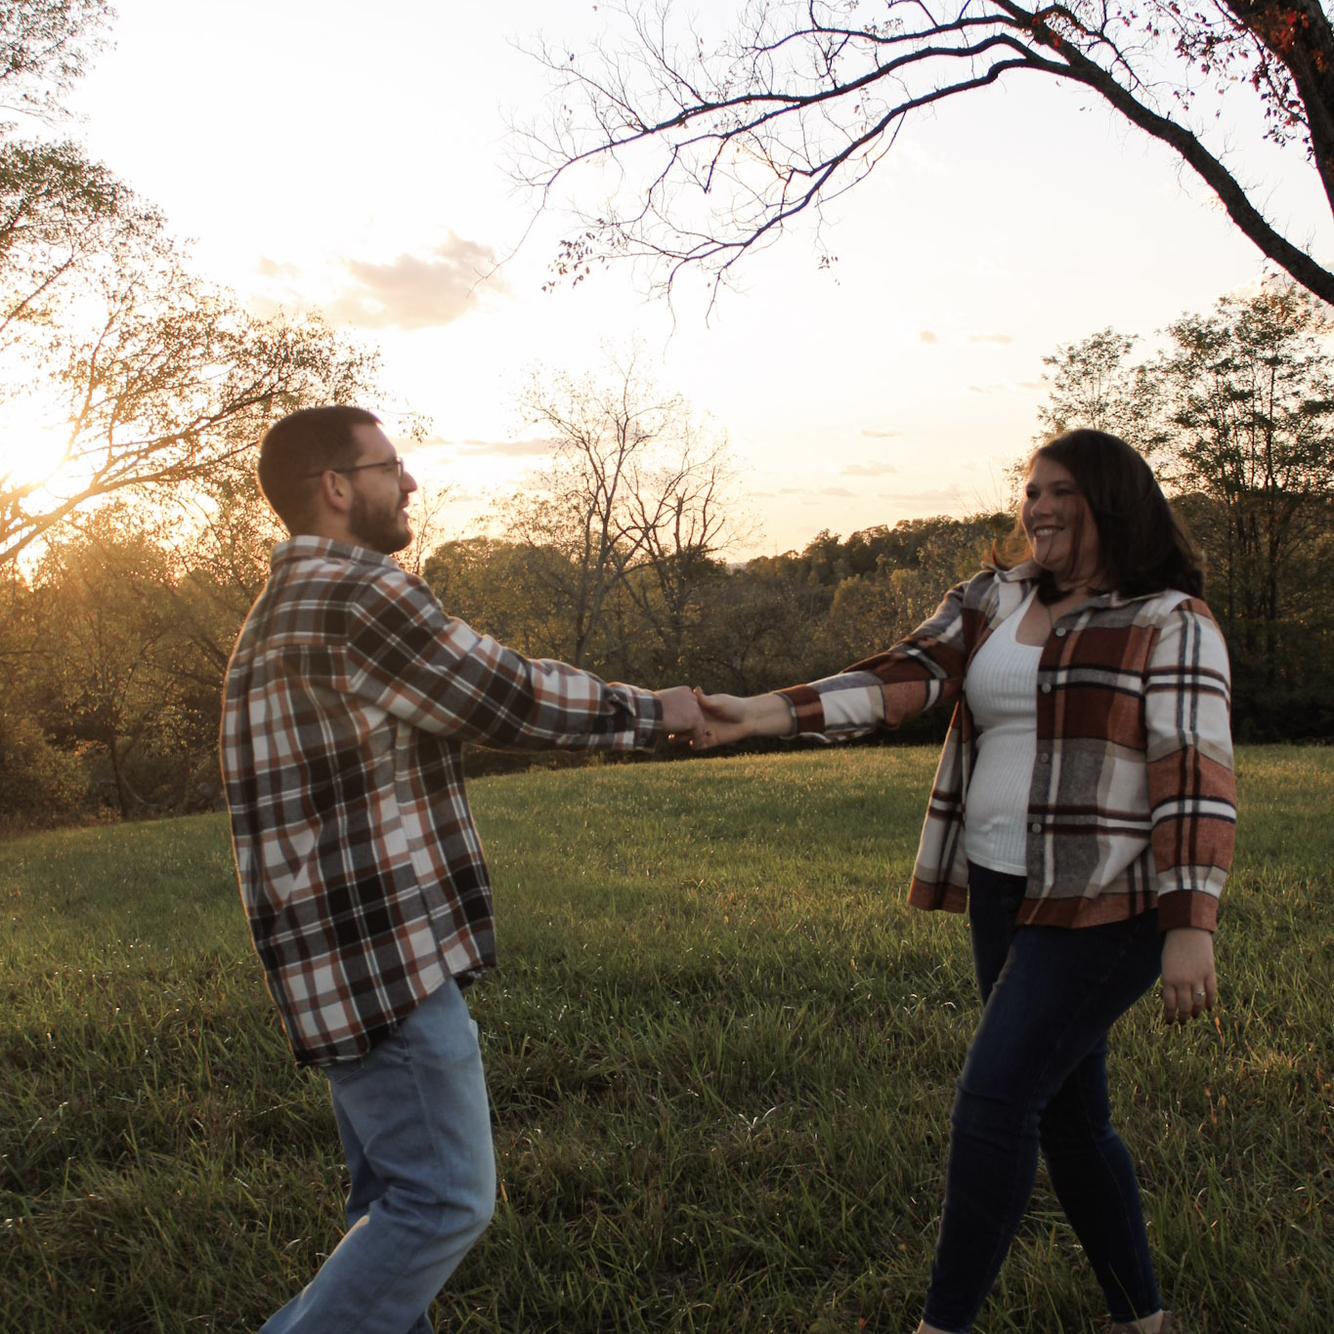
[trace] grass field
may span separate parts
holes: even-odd
[[[503,968],[472,993],[494,1100],[502,1196],[495,1222],[436,1308],[441,1329],[465,1331],[910,1331],[917,1316],[935,1233],[952,1085],[978,1011],[961,919],[908,911],[901,900],[935,755],[920,749],[860,749],[493,777],[471,789],[496,879]],[[5,946],[0,964],[0,1329],[28,1334],[251,1331],[311,1274],[339,1236],[341,1161],[323,1079],[292,1069],[245,933],[222,819],[198,818],[37,836],[0,845]],[[1334,750],[1255,748],[1241,752],[1242,848],[1218,945],[1224,1002],[1218,1024],[1165,1032],[1145,1001],[1116,1030],[1112,1076],[1121,1127],[1138,1161],[1163,1285],[1192,1334],[1334,1329],[1333,1111],[1334,1107]],[[1028,1218],[978,1331],[1092,1331],[1101,1320],[1096,1286],[1042,1180]]]

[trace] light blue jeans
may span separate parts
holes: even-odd
[[[428,1307],[463,1257],[485,1229],[494,1211],[496,1178],[488,1104],[476,1028],[457,985],[449,979],[361,1060],[326,1067],[336,1118],[352,1179],[347,1204],[348,1231],[307,1287],[264,1324],[262,1334],[431,1334]]]

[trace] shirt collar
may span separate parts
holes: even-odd
[[[1027,560],[1007,569],[996,569],[996,576],[999,581],[1006,583],[1024,581],[1034,581],[1039,577],[1040,571],[1035,561]]]
[[[275,547],[271,556],[271,567],[275,572],[280,568],[300,560],[317,559],[346,561],[371,567],[397,570],[401,568],[393,558],[371,549],[332,539],[305,534],[292,537]]]

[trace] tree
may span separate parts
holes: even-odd
[[[678,454],[638,479],[628,501],[630,523],[640,538],[642,559],[633,576],[625,579],[625,589],[656,643],[655,661],[646,665],[654,679],[679,679],[686,669],[692,639],[705,613],[705,602],[721,568],[716,554],[738,537],[724,509],[729,474],[722,443],[696,445],[688,429]]]
[[[1162,478],[1178,495],[1209,497],[1225,516],[1220,570],[1225,585],[1219,608],[1226,617],[1258,622],[1280,618],[1282,570],[1292,551],[1312,535],[1334,486],[1334,364],[1321,342],[1334,328],[1322,303],[1291,283],[1272,281],[1252,296],[1224,296],[1209,315],[1185,314],[1165,330],[1169,344],[1156,358],[1133,366],[1126,360],[1135,340],[1106,329],[1047,358],[1050,400],[1038,411],[1043,424],[1055,430],[1076,424],[1095,426],[1124,436],[1156,460]]]
[[[0,100],[0,110],[47,120],[63,116],[58,97],[84,72],[88,59],[101,43],[101,29],[112,12],[108,0],[0,0]]]
[[[1043,358],[1045,382],[1049,385],[1049,399],[1038,408],[1042,438],[1077,427],[1107,431],[1133,442],[1145,452],[1151,452],[1156,440],[1153,421],[1154,389],[1145,367],[1127,368],[1127,359],[1137,340],[1107,328]]]
[[[377,357],[345,342],[319,320],[257,320],[225,294],[213,292],[181,270],[172,268],[155,287],[133,283],[107,291],[96,328],[90,333],[59,333],[49,340],[56,374],[43,380],[47,395],[58,392],[67,414],[63,462],[54,482],[0,477],[0,564],[6,563],[96,499],[148,487],[167,494],[250,450],[272,417],[313,402],[354,401],[364,393],[378,366]]]
[[[49,656],[42,641],[42,600],[15,569],[0,570],[0,669],[6,688],[0,692],[0,832],[14,825],[28,826],[66,823],[77,817],[87,792],[87,778],[78,756],[70,749],[57,746],[37,715],[50,692]]]
[[[1273,284],[1253,298],[1224,297],[1210,316],[1186,315],[1167,329],[1174,345],[1155,365],[1167,428],[1171,433],[1169,474],[1180,489],[1197,489],[1221,502],[1227,517],[1223,545],[1224,615],[1262,629],[1264,659],[1271,669],[1277,665],[1276,628],[1284,613],[1285,570],[1292,556],[1329,523],[1329,502],[1334,496],[1334,363],[1321,345],[1321,337],[1334,331],[1326,310],[1308,295],[1290,286]]]
[[[167,254],[160,215],[145,205],[104,167],[88,161],[77,147],[68,143],[46,144],[9,141],[0,145],[0,349],[8,354],[25,335],[40,331],[75,294],[71,289],[137,264],[162,262]]]
[[[45,697],[37,715],[67,748],[83,752],[101,774],[109,805],[123,818],[161,809],[160,791],[177,788],[198,745],[191,745],[190,701],[174,689],[161,667],[180,653],[176,622],[163,591],[171,576],[167,550],[144,531],[142,518],[121,507],[104,505],[91,518],[83,531],[69,535],[47,548],[33,583],[42,608],[38,645],[45,662]]]
[[[196,480],[248,449],[273,415],[316,401],[353,401],[364,392],[376,372],[376,358],[336,335],[319,320],[256,320],[232,297],[201,282],[180,263],[159,214],[73,144],[17,140],[12,124],[0,124],[0,406],[10,408],[5,465],[0,465],[0,566],[10,562],[101,498],[155,487],[160,495]],[[12,93],[12,106],[48,121],[60,118],[60,95],[83,69],[109,7],[97,0],[0,0],[0,96]],[[63,458],[51,460],[51,478],[23,465],[30,447],[13,421],[19,403],[37,403],[63,422]]]
[[[1326,348],[1334,326],[1323,304],[1293,283],[1274,280],[1252,295],[1223,297],[1210,314],[1185,314],[1165,329],[1166,345],[1158,355],[1133,366],[1127,359],[1134,340],[1107,330],[1061,350],[1046,363],[1054,368],[1044,422],[1064,422],[1072,405],[1098,401],[1109,407],[1100,423],[1148,452],[1207,556],[1211,602],[1232,647],[1238,704],[1249,717],[1291,711],[1293,699],[1327,695],[1329,553],[1334,525],[1334,362]]]
[[[956,519],[942,517],[901,522],[894,530],[880,530],[881,544],[885,549],[873,571],[844,578],[838,585],[827,619],[825,639],[833,647],[841,665],[863,658],[896,642],[933,614],[949,587],[975,574],[989,554],[993,542],[1012,528],[1012,515],[995,514]],[[852,534],[845,549],[855,555],[864,540],[864,534]]]
[[[560,559],[538,558],[532,568],[569,631],[568,658],[583,666],[608,626],[613,597],[640,571],[650,574],[658,596],[650,597],[643,579],[636,579],[630,594],[662,639],[668,657],[678,658],[687,621],[693,574],[729,540],[720,495],[725,474],[722,443],[703,440],[680,397],[662,394],[638,373],[633,356],[601,379],[535,376],[522,404],[530,421],[552,433],[555,461],[523,492],[507,500],[500,512],[508,537],[534,553],[554,553]],[[622,646],[603,644],[600,653],[623,656]]]
[[[411,508],[412,541],[409,547],[397,554],[396,559],[399,565],[410,573],[424,578],[427,560],[439,542],[453,488],[447,486],[421,487],[414,493]]]
[[[568,658],[571,634],[548,591],[569,575],[560,568],[565,558],[551,549],[537,549],[515,542],[482,537],[454,540],[436,546],[425,561],[422,573],[447,612],[530,657]]]
[[[562,243],[556,270],[577,280],[594,260],[614,255],[649,256],[665,262],[666,284],[686,265],[702,266],[718,283],[746,252],[774,240],[792,219],[853,187],[875,169],[913,113],[1023,75],[1036,74],[1094,93],[1122,117],[1172,150],[1213,190],[1238,228],[1300,284],[1334,302],[1334,274],[1263,216],[1264,183],[1250,189],[1227,165],[1207,92],[1255,99],[1263,114],[1265,138],[1307,156],[1334,208],[1334,31],[1318,0],[1208,0],[1194,8],[1172,0],[1080,0],[1030,7],[1006,0],[958,0],[943,11],[909,0],[750,0],[742,10],[735,35],[710,46],[687,15],[677,22],[670,0],[614,7],[630,26],[629,44],[579,59],[564,47],[540,46],[534,53],[554,77],[553,122],[528,131],[529,164],[521,173],[545,195],[577,164],[609,159],[634,182],[628,203],[613,201],[583,214],[582,230]]]
[[[132,257],[158,262],[168,253],[162,233],[162,219],[102,165],[90,162],[74,143],[17,139],[13,121],[0,123],[0,350],[8,351],[23,333],[50,323],[59,301],[78,281],[121,269]],[[65,119],[59,98],[82,73],[90,55],[100,43],[100,26],[110,12],[103,0],[0,0],[0,109],[48,124]]]
[[[833,592],[803,577],[797,562],[781,557],[759,557],[729,572],[710,589],[709,615],[700,631],[698,657],[702,679],[712,687],[742,694],[752,694],[816,678],[846,665],[840,657],[820,656],[816,628],[828,611]]]

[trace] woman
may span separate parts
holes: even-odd
[[[1217,1002],[1212,942],[1218,899],[1232,856],[1235,816],[1226,647],[1204,602],[1200,563],[1143,458],[1114,435],[1079,429],[1054,439],[1034,453],[1015,535],[989,568],[949,592],[933,617],[895,647],[824,680],[758,697],[705,696],[706,746],[758,735],[851,736],[901,721],[942,700],[956,701],[923,830],[909,898],[916,907],[967,911],[984,1010],[957,1086],[942,1223],[920,1334],[968,1332],[996,1277],[1031,1194],[1040,1146],[1054,1189],[1095,1270],[1116,1330],[1170,1330],[1154,1276],[1133,1165],[1110,1120],[1106,1075],[1107,1031],[1161,973],[1166,1022],[1186,1022]]]

